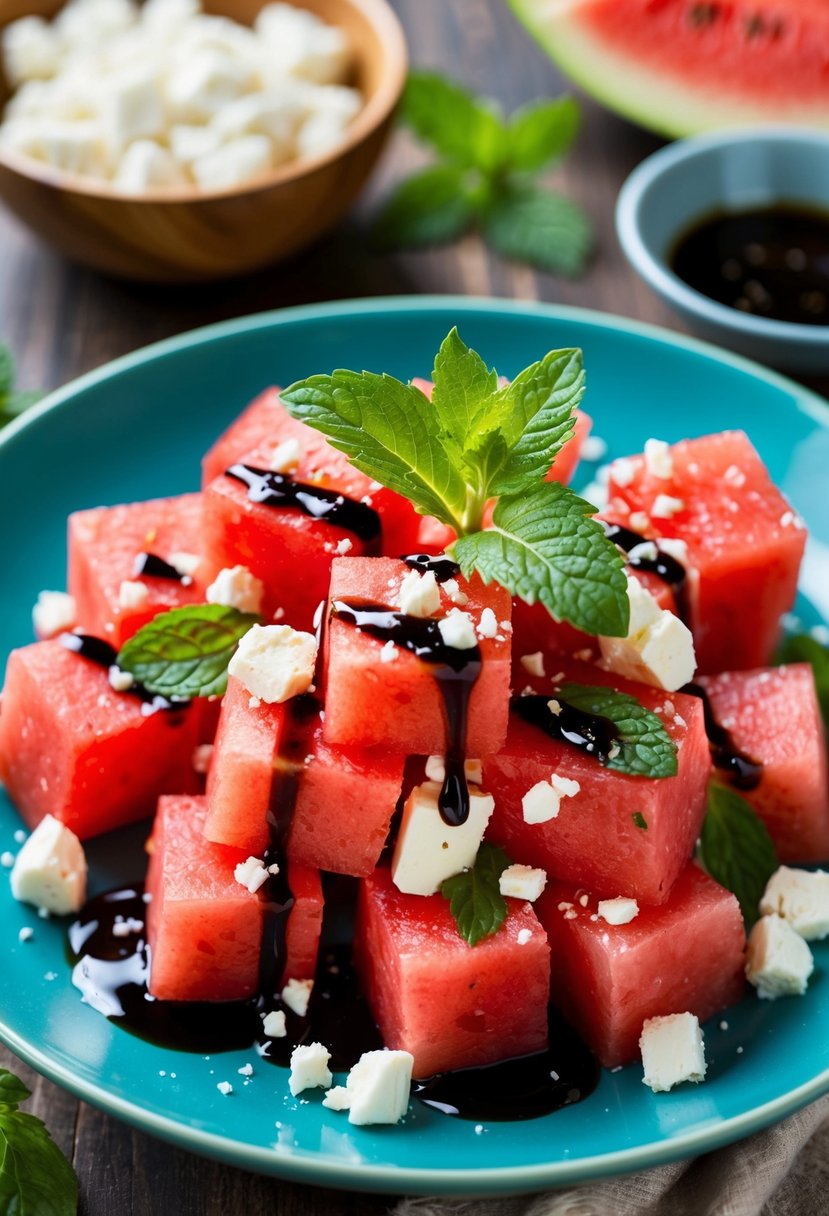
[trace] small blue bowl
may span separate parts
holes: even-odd
[[[616,231],[627,259],[643,279],[700,335],[762,362],[802,373],[829,374],[829,326],[797,324],[758,317],[716,302],[687,285],[670,269],[669,259],[677,240],[699,221],[718,212],[738,212],[785,202],[823,209],[829,214],[829,134],[783,126],[743,129],[680,141],[649,156],[626,180],[616,206]]]

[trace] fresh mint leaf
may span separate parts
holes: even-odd
[[[413,175],[400,184],[386,203],[375,225],[373,239],[380,249],[403,247],[422,247],[451,242],[467,231],[475,217],[475,206],[466,182],[466,171],[463,167],[449,164],[438,164]]]
[[[503,923],[507,914],[506,900],[500,891],[499,882],[501,874],[511,863],[506,854],[497,846],[484,842],[480,847],[473,867],[444,881],[441,886],[441,895],[450,901],[450,911],[456,922],[460,936],[471,946],[476,945],[479,941],[496,933]]]
[[[322,432],[358,469],[411,500],[421,513],[432,515],[458,530],[466,505],[467,489],[459,470],[453,463],[440,437],[436,412],[421,391],[388,375],[338,370],[329,375],[317,375],[294,384],[281,393],[281,399],[293,416]]]
[[[633,813],[632,818],[635,826],[640,829],[644,830],[648,830],[648,825],[646,820],[642,813],[637,811]]]
[[[829,650],[808,634],[799,634],[784,639],[775,656],[775,663],[779,665],[804,662],[810,663],[813,670],[818,700],[825,725],[829,728]]]
[[[553,100],[542,100],[530,103],[513,113],[508,125],[509,153],[510,168],[522,172],[536,172],[567,153],[577,134],[580,123],[580,108],[573,98],[567,96]]]
[[[126,642],[117,657],[118,668],[129,672],[150,692],[174,699],[184,700],[200,696],[222,695],[226,689],[228,665],[242,636],[259,621],[259,617],[224,605],[204,604],[177,608],[157,616]]]
[[[78,1183],[71,1166],[52,1139],[42,1121],[27,1113],[18,1111],[16,1106],[30,1096],[28,1089],[10,1072],[0,1069],[0,1215],[5,1216],[75,1216],[78,1204]]]
[[[737,897],[746,923],[750,926],[758,917],[759,903],[767,882],[779,865],[775,848],[766,828],[749,803],[730,787],[711,782],[708,789],[708,806],[700,837],[699,856],[704,868],[713,878]]]
[[[9,347],[4,344],[0,343],[0,397],[7,398],[13,391],[16,379],[16,366],[14,357]]]
[[[451,548],[466,577],[476,570],[485,583],[494,580],[527,603],[541,602],[556,619],[566,621],[593,635],[626,636],[629,619],[629,605],[623,559],[593,517],[596,509],[558,482],[541,483],[535,490],[501,498],[495,507],[491,529],[459,537]]]
[[[465,344],[458,333],[457,328],[453,328],[442,343],[434,362],[432,405],[446,438],[451,445],[458,463],[475,468],[477,461],[469,461],[465,455],[470,450],[476,434],[476,421],[484,406],[498,391],[497,373],[488,367],[480,356]]]
[[[652,778],[663,778],[675,776],[678,770],[676,748],[660,718],[648,709],[635,697],[617,691],[609,687],[566,683],[554,691],[555,699],[584,712],[598,715],[611,721],[618,732],[617,744],[618,754],[607,759],[605,767],[630,775]],[[635,813],[633,819],[637,826],[648,828],[640,813]]]
[[[40,399],[44,394],[33,391],[15,391],[14,387],[16,376],[16,365],[11,350],[5,345],[0,342],[0,428],[12,421]]]
[[[437,73],[413,70],[409,75],[401,107],[402,119],[420,139],[429,144],[446,159],[464,167],[491,171],[503,164],[507,151],[506,127],[498,109],[493,103],[477,99],[459,84]]]
[[[592,230],[584,211],[577,205],[564,197],[534,185],[510,183],[491,202],[482,220],[484,236],[492,247],[507,258],[528,263],[549,272],[575,277],[583,271],[592,245]]]

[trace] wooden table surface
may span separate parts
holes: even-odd
[[[21,387],[50,389],[110,359],[152,342],[214,321],[283,306],[341,298],[390,294],[453,293],[557,302],[600,309],[682,330],[682,326],[626,265],[614,235],[613,212],[617,192],[628,172],[660,142],[585,100],[583,129],[575,150],[557,175],[560,184],[586,207],[598,232],[598,250],[587,275],[571,283],[490,256],[476,237],[434,252],[378,257],[366,249],[365,220],[389,183],[421,160],[421,154],[403,133],[396,136],[369,190],[349,223],[321,244],[289,264],[244,279],[197,289],[137,286],[103,279],[61,259],[6,213],[0,212],[0,337],[10,343],[18,356]],[[394,1198],[322,1190],[258,1177],[186,1154],[129,1128],[44,1081],[0,1047],[0,1066],[12,1068],[34,1089],[29,1109],[44,1120],[80,1176],[82,1216],[261,1216],[376,1214],[387,1212]],[[453,73],[475,89],[498,98],[508,110],[535,97],[558,95],[565,87],[561,76],[536,47],[502,0],[391,0],[406,27],[413,64]]]

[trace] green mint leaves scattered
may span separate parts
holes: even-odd
[[[450,901],[450,911],[456,922],[460,936],[471,946],[496,933],[503,923],[507,914],[506,898],[500,892],[500,876],[511,863],[506,854],[497,846],[484,842],[480,847],[473,867],[444,881],[441,886],[441,895]]]
[[[18,1110],[18,1106],[30,1097],[30,1092],[15,1075],[4,1069],[0,1069],[0,1213],[36,1216],[75,1216],[78,1204],[78,1184],[72,1167],[51,1138],[43,1122],[30,1114]]]
[[[400,183],[376,222],[375,235],[380,247],[419,247],[450,242],[477,228],[491,247],[502,255],[559,274],[575,276],[582,271],[592,246],[592,229],[582,209],[561,195],[537,184],[536,176],[566,155],[578,132],[581,111],[572,97],[533,102],[506,118],[494,101],[476,98],[458,84],[430,71],[411,72],[402,104],[402,119],[419,139],[432,147],[441,160]]]
[[[174,609],[157,616],[126,642],[117,657],[118,668],[129,673],[150,692],[176,700],[187,700],[193,697],[223,695],[227,684],[227,668],[240,639],[259,620],[258,616],[219,604],[203,604]]]
[[[607,760],[606,767],[629,775],[653,778],[663,778],[675,776],[678,770],[676,747],[660,718],[648,709],[636,698],[607,687],[565,683],[554,692],[555,700],[587,713],[598,715],[611,721],[616,729],[618,753]]]
[[[782,664],[805,662],[810,663],[813,669],[818,700],[825,725],[829,728],[829,650],[809,634],[801,634],[784,638],[775,656],[775,663]]]
[[[765,825],[746,800],[730,787],[711,781],[708,791],[708,805],[699,843],[699,857],[705,869],[713,878],[737,897],[744,919],[749,927],[757,919],[759,902],[768,881],[778,866],[776,851]]]
[[[638,828],[644,830],[648,830],[648,824],[643,814],[637,811],[633,813],[632,818],[634,825]]]
[[[16,374],[16,367],[13,355],[7,346],[0,342],[0,427],[4,426],[22,413],[41,398],[43,394],[36,392],[15,390]]]
[[[565,486],[544,480],[556,455],[574,432],[574,411],[585,391],[582,358],[579,350],[556,350],[524,370],[509,385],[499,387],[497,374],[452,330],[443,342],[434,362],[432,402],[418,389],[386,375],[339,370],[295,383],[280,395],[291,415],[320,431],[364,473],[409,498],[420,513],[434,516],[458,533],[452,552],[467,577],[476,570],[486,583],[493,579],[528,603],[542,602],[554,616],[592,634],[625,636],[629,612],[623,558],[592,516],[596,510]],[[491,527],[483,530],[486,510],[494,504]]]

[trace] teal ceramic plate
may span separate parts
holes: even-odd
[[[580,311],[441,297],[328,305],[259,316],[186,335],[123,358],[59,391],[0,438],[0,559],[3,610],[0,614],[0,653],[31,640],[30,608],[39,590],[64,585],[65,517],[72,509],[184,491],[198,485],[200,454],[261,387],[340,366],[385,370],[401,378],[430,373],[432,355],[452,324],[505,375],[512,375],[552,346],[583,346],[589,382],[587,406],[612,455],[636,451],[652,434],[670,440],[726,427],[744,427],[812,531],[800,611],[808,625],[829,616],[829,513],[824,492],[829,453],[829,412],[824,403],[783,379],[703,345],[612,318]],[[35,1068],[89,1101],[161,1138],[249,1169],[317,1184],[399,1192],[485,1193],[536,1189],[666,1162],[744,1136],[829,1090],[829,943],[817,946],[816,969],[807,997],[770,1003],[752,999],[706,1026],[710,1070],[706,1083],[657,1096],[642,1085],[639,1066],[605,1074],[588,1100],[540,1120],[479,1125],[442,1116],[415,1102],[405,1124],[391,1128],[352,1129],[345,1116],[322,1108],[319,1094],[298,1102],[288,1095],[285,1073],[242,1052],[203,1057],[156,1048],[124,1032],[82,1004],[68,977],[61,924],[43,921],[11,899],[7,882],[0,879],[0,1037]],[[140,860],[140,832],[90,848],[94,891],[134,877]],[[13,849],[19,818],[0,794],[0,850]],[[250,1058],[255,1073],[247,1085],[237,1071]],[[235,1093],[223,1098],[216,1083],[231,1080]],[[18,930],[33,926],[34,939],[19,944]]]

